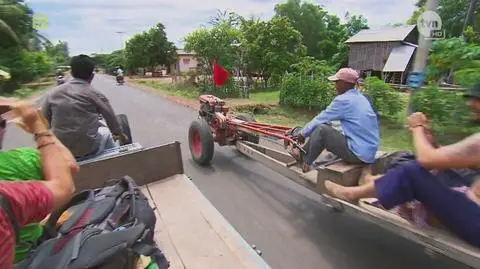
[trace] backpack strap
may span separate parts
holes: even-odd
[[[77,194],[65,205],[61,208],[51,213],[51,214],[44,227],[44,233],[50,238],[57,236],[56,225],[60,217],[65,211],[71,207],[87,200],[94,197],[94,191],[90,190],[86,190]],[[79,214],[74,215],[81,217],[83,213],[87,208],[87,207],[81,209],[82,212],[78,212]]]
[[[20,226],[11,208],[10,203],[3,195],[0,195],[0,208],[2,208],[7,216],[11,224],[13,230],[15,234],[15,239],[17,243],[20,241],[20,236],[19,234]]]

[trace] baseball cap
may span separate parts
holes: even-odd
[[[351,68],[343,68],[339,70],[335,75],[328,77],[328,80],[332,81],[336,81],[341,80],[349,83],[356,84],[358,79],[359,79],[359,75],[357,71]]]
[[[480,83],[477,83],[471,88],[463,95],[466,98],[480,98]]]

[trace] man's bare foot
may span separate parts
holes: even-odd
[[[353,187],[345,187],[328,180],[324,182],[325,186],[325,187],[329,193],[335,197],[339,198],[346,201],[353,202],[359,199],[355,197],[355,193],[350,189]]]

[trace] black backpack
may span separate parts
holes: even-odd
[[[61,209],[53,212],[50,216],[44,228],[44,233],[41,243],[20,263],[15,265],[16,269],[106,269],[130,269],[135,268],[140,255],[149,256],[159,269],[169,269],[169,263],[154,241],[154,232],[156,221],[154,210],[150,207],[148,200],[138,188],[134,181],[129,177],[125,177],[119,180],[114,181],[114,184],[103,188],[82,191],[74,196],[70,202]],[[57,229],[57,221],[66,210],[69,214],[68,219]]]

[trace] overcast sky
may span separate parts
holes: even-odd
[[[36,13],[48,15],[49,24],[47,29],[41,32],[52,41],[63,40],[68,42],[71,54],[101,52],[107,53],[122,47],[122,39],[126,40],[135,34],[151,27],[161,21],[166,27],[166,31],[169,39],[181,47],[183,37],[196,28],[207,23],[209,18],[215,15],[217,10],[228,9],[245,16],[253,15],[267,19],[273,15],[274,5],[285,1],[275,0],[177,0],[170,1],[162,0],[26,0]],[[414,4],[417,0],[319,0],[314,2],[324,5],[326,10],[343,18],[346,10],[353,14],[363,14],[367,19],[371,27],[381,26],[391,23],[405,22],[415,9]],[[126,34],[116,34],[120,31]]]

